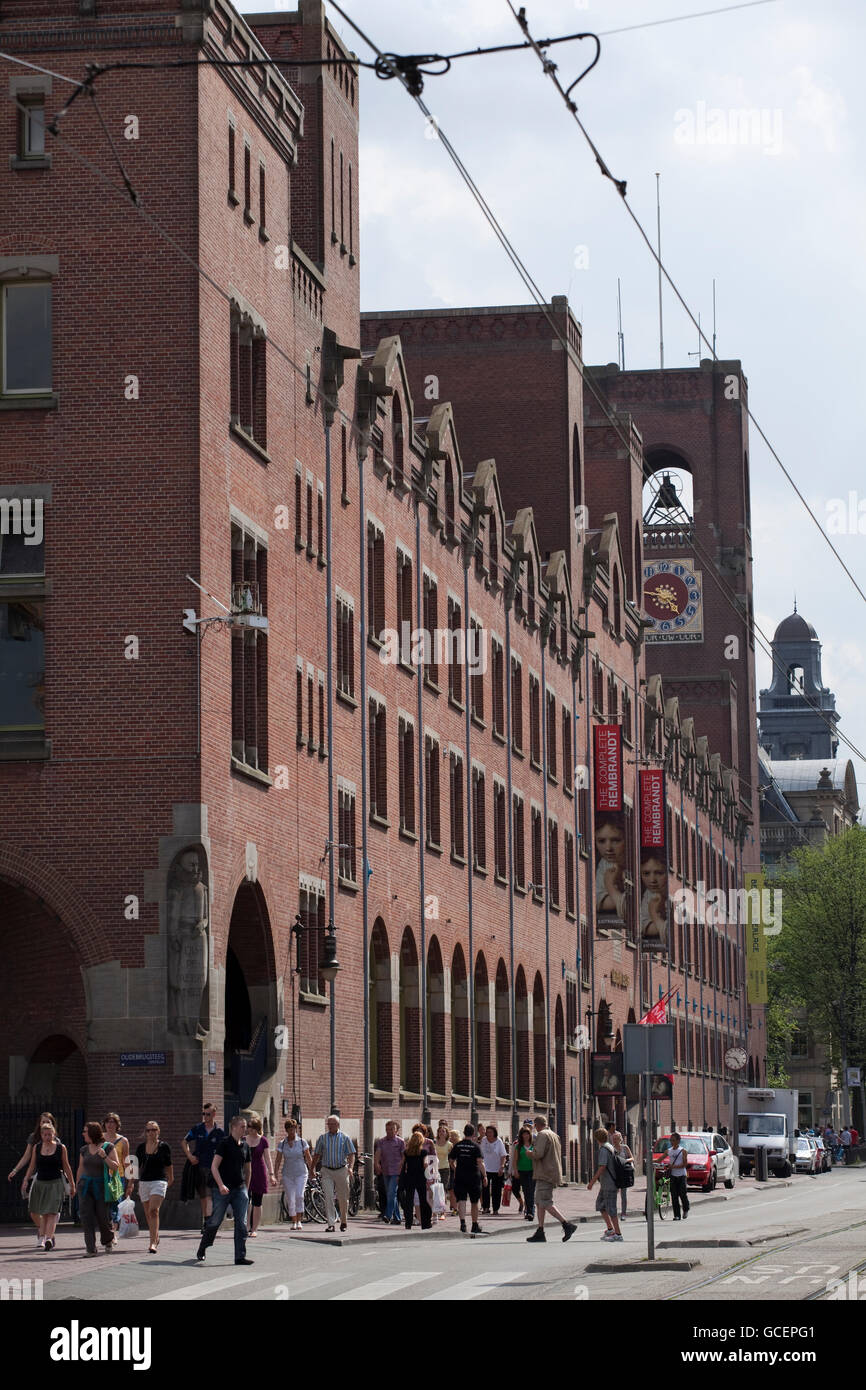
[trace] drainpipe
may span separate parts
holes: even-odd
[[[683,978],[685,1021],[685,1065],[687,1085],[687,1126],[690,1131],[692,1127],[691,1110],[690,1049],[690,1041],[688,983],[688,971],[686,961],[681,959],[681,967]],[[683,784],[686,772],[686,764],[691,755],[684,755],[681,765],[680,788],[681,870],[685,861],[688,850],[688,837],[684,814],[684,799]],[[691,955],[691,925],[687,917],[683,923],[684,933],[689,932],[689,951],[685,953],[689,959]],[[686,881],[684,875],[683,881],[684,887]]]
[[[572,783],[574,822],[574,862],[576,929],[577,936],[575,957],[576,965],[576,1021],[579,1028],[582,1023],[582,970],[580,925],[581,913],[580,881],[581,877],[581,841],[579,825],[578,728],[577,678],[579,667],[579,651],[571,663],[572,687]],[[584,1177],[582,1144],[578,1141],[578,1181],[583,1182]],[[579,1050],[578,1055],[578,1080],[582,1077],[582,1061]],[[578,1038],[582,1036],[579,1031]]]
[[[586,732],[586,763],[589,783],[587,800],[589,852],[589,881],[592,886],[591,908],[588,912],[588,923],[590,942],[590,1007],[589,1014],[591,1021],[589,1057],[597,1045],[597,1003],[595,973],[595,940],[596,926],[594,858],[594,771],[591,752],[592,734],[591,710],[593,697],[592,693],[589,645],[588,639],[585,646],[585,693],[589,703]],[[586,1139],[588,1160],[591,1165],[592,1143],[591,1130],[595,1107],[594,1099],[587,1094],[587,1108],[592,1110],[592,1117],[587,1116],[587,1132]],[[587,602],[586,614],[589,619],[589,606]],[[588,1077],[591,1085],[591,1064]]]
[[[367,449],[363,439],[359,436],[358,449],[359,496],[359,614],[356,629],[359,636],[360,658],[361,764],[361,794],[360,803],[361,837],[363,996],[363,1059],[364,1089],[363,1093],[364,1147],[367,1152],[372,1152],[373,1138],[373,1112],[370,1103],[370,1026],[369,996],[370,992],[369,959],[368,826],[368,732],[367,723],[366,554],[366,535],[364,469]],[[368,1188],[368,1198],[373,1189]]]
[[[419,1003],[421,1059],[422,1124],[430,1124],[430,1113],[428,1097],[427,976],[425,914],[425,777],[423,707],[423,677],[424,655],[423,644],[420,645],[416,667],[418,782],[419,786],[418,835],[419,867],[420,940]],[[417,621],[420,626],[423,620],[422,603],[420,496],[415,493],[415,593]],[[432,633],[429,640],[435,640]]]
[[[474,871],[474,802],[472,794],[471,735],[471,691],[468,680],[464,678],[465,735],[466,757],[466,789],[467,865],[468,946],[470,959],[468,971],[469,1039],[470,1061],[470,1122],[477,1126],[478,1115],[477,1104],[477,1060],[474,1031],[475,1021],[475,983],[473,875]],[[464,654],[468,648],[469,612],[469,567],[468,546],[461,540],[464,575],[463,592],[463,616]]]
[[[555,1084],[551,1087],[551,1081],[555,1073],[555,1066],[551,1066],[551,1043],[552,1037],[551,1020],[550,939],[550,908],[549,838],[547,781],[548,775],[546,659],[547,633],[543,621],[538,625],[541,642],[541,676],[540,709],[542,744],[542,795],[544,826],[544,909],[545,931],[546,988],[547,1070],[547,1107],[549,1112],[552,1098],[554,1115],[556,1110]],[[551,1098],[551,1089],[555,1092]]]
[[[718,1038],[718,1008],[717,987],[718,965],[718,951],[716,947],[717,937],[713,936],[713,948],[711,958],[713,970],[713,1061],[721,1053],[721,1049]],[[719,1126],[721,1119],[720,1086],[719,1068],[714,1066],[716,1073],[716,1112],[715,1127]],[[711,866],[715,872],[715,862],[713,848],[712,797],[711,799],[709,815],[709,857]]]
[[[510,583],[507,579],[504,583],[505,641],[503,657],[503,679],[505,687],[505,719],[507,774],[508,873],[509,953],[511,1044],[512,1136],[518,1135],[520,1120],[517,1104],[517,1038],[515,970],[514,865],[513,805],[512,716],[511,679],[511,619],[512,594]]]
[[[334,409],[326,404],[324,412],[325,445],[326,537],[326,629],[327,651],[326,675],[327,695],[328,836],[329,919],[328,928],[329,935],[334,933],[335,893],[335,853],[339,852],[335,843],[334,822],[333,707],[333,583],[332,516],[331,428],[334,415]],[[333,978],[330,983],[330,1113],[336,1112],[336,982]]]

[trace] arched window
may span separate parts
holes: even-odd
[[[451,1040],[452,1090],[457,1094],[468,1097],[470,1089],[469,1004],[467,970],[462,947],[458,945],[455,949],[452,960]]]
[[[536,588],[535,583],[534,566],[531,558],[526,561],[527,569],[527,614],[529,623],[535,626],[536,620]]]
[[[392,1034],[391,1005],[391,963],[387,935],[382,920],[377,918],[372,931],[370,944],[369,979],[369,1017],[370,1083],[373,1088],[391,1091],[393,1079],[391,1042]]]
[[[443,963],[438,940],[434,936],[430,942],[427,955],[426,1010],[427,1077],[429,1090],[438,1094],[444,1094],[446,1089],[446,1039],[445,984]]]
[[[492,585],[498,585],[498,561],[499,557],[497,525],[495,512],[491,512],[489,518],[489,577]]]
[[[534,1096],[536,1100],[546,1100],[548,1093],[548,1072],[546,1018],[544,989],[541,973],[536,972],[533,991],[533,1026]]]
[[[399,480],[403,480],[404,470],[404,441],[402,409],[399,396],[395,394],[393,398],[392,415],[392,462],[394,477]]]
[[[510,999],[507,972],[504,961],[500,959],[497,967],[495,987],[496,1066],[496,1085],[495,1090],[498,1097],[512,1097],[511,1063],[511,1036]]]
[[[484,954],[479,952],[476,962],[474,977],[474,992],[476,1093],[487,1098],[491,1096],[490,1002],[489,980]]]
[[[619,571],[615,565],[613,573],[613,628],[616,636],[621,636],[621,591]]]
[[[452,542],[455,538],[456,533],[455,522],[455,498],[452,466],[449,457],[445,463],[444,486],[445,528],[446,538]]]
[[[529,1105],[532,1099],[531,1092],[532,1087],[531,1076],[530,1045],[531,1023],[526,978],[522,965],[517,972],[515,984],[516,1018],[517,1084],[518,1097]]]
[[[418,1093],[421,1085],[420,1066],[420,1011],[418,955],[412,930],[406,927],[401,943],[399,985],[400,1058],[400,1086],[406,1091]]]

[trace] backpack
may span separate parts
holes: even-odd
[[[634,1173],[632,1168],[618,1153],[609,1151],[608,1164],[609,1170],[614,1179],[617,1189],[630,1188],[634,1182]]]

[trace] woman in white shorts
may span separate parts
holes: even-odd
[[[304,1195],[312,1165],[309,1144],[298,1134],[297,1125],[292,1118],[285,1122],[286,1139],[277,1146],[277,1181],[282,1176],[292,1231],[302,1231],[302,1218],[304,1210]]]
[[[156,1253],[159,1242],[159,1209],[173,1180],[173,1171],[170,1147],[160,1139],[160,1128],[156,1121],[148,1121],[145,1127],[145,1142],[137,1146],[139,1196],[145,1213],[150,1236],[149,1253]]]

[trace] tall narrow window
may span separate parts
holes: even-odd
[[[543,886],[543,832],[542,813],[540,808],[532,806],[531,811],[532,879],[532,886],[533,896],[540,900]]]
[[[350,698],[354,698],[354,609],[350,599],[341,596],[337,598],[337,691]]]
[[[317,550],[318,558],[324,562],[326,558],[325,554],[324,533],[324,504],[323,485],[319,484],[317,488]]]
[[[264,162],[260,161],[259,166],[259,233],[264,239],[267,237],[266,228],[266,172]]]
[[[33,396],[49,394],[52,389],[52,288],[50,282],[5,283],[0,289],[0,355],[2,363],[2,380],[0,392],[3,396]]]
[[[44,160],[46,155],[45,142],[45,95],[41,94],[20,94],[17,98],[19,110],[19,129],[18,154],[20,159]]]
[[[235,206],[238,201],[236,190],[236,129],[234,121],[230,118],[228,129],[228,199]]]
[[[504,783],[494,780],[494,868],[497,879],[505,882],[507,865],[506,789]]]
[[[307,551],[310,556],[314,555],[313,540],[313,475],[308,472],[306,478],[306,539]]]
[[[559,907],[560,899],[559,868],[559,849],[558,826],[554,820],[548,819],[548,856],[549,878],[549,899],[551,906]]]
[[[238,623],[232,627],[231,666],[232,717],[231,722],[231,756],[244,766],[266,772],[268,764],[267,631],[260,628],[251,628]],[[231,532],[232,611],[237,614],[256,614],[262,617],[267,615],[267,549],[255,538],[244,533],[240,526],[233,526]]]
[[[513,872],[514,886],[522,890],[526,887],[525,868],[525,841],[524,802],[522,797],[514,792],[513,797]]]
[[[459,753],[451,750],[449,758],[450,806],[451,836],[451,853],[455,858],[464,859],[465,855],[464,830],[464,787],[463,760]]]
[[[491,645],[492,687],[492,710],[493,732],[501,737],[505,736],[505,703],[504,680],[504,650],[502,644],[493,639]]]
[[[404,446],[402,409],[399,396],[395,394],[393,398],[392,413],[392,468],[395,481],[402,482],[404,477]]]
[[[428,733],[425,737],[425,834],[428,847],[439,848],[441,844],[440,801],[440,763],[441,757],[439,741]]]
[[[482,724],[484,720],[484,685],[482,668],[482,642],[486,637],[478,620],[471,620],[469,637],[471,644],[470,649],[467,653],[467,662],[471,659],[469,679],[472,717]]]
[[[318,672],[318,747],[320,757],[325,757],[327,753],[326,733],[324,673]]]
[[[414,725],[401,715],[398,722],[399,792],[400,814],[400,829],[405,833],[415,834],[415,786],[417,781],[414,754]]]
[[[343,783],[338,778],[338,802],[339,878],[341,882],[354,885],[356,881],[356,829],[355,825],[356,805],[355,787],[349,784]]]
[[[302,524],[303,500],[303,484],[301,467],[300,463],[296,461],[295,480],[295,541],[298,548],[303,547],[303,529]]]
[[[549,778],[555,780],[557,776],[557,736],[556,699],[554,693],[546,690],[547,718],[547,769]]]
[[[491,514],[489,524],[489,576],[491,585],[495,587],[498,583],[498,540],[495,515]]]
[[[438,689],[438,663],[436,657],[436,646],[435,637],[438,624],[438,594],[436,580],[425,572],[423,578],[423,624],[430,638],[424,674],[425,683]]]
[[[573,763],[572,750],[571,713],[563,707],[562,712],[562,746],[563,786],[565,791],[570,794],[573,790]]]
[[[538,678],[530,673],[529,680],[530,726],[530,759],[533,765],[541,767],[541,722],[540,699],[540,683]]]
[[[486,869],[486,819],[485,796],[485,771],[479,767],[473,767],[472,772],[473,809],[473,862],[476,869]]]
[[[353,233],[354,207],[353,169],[350,162],[348,169],[348,228],[349,242],[350,264],[354,264],[354,238]]]
[[[412,629],[413,609],[413,568],[411,556],[398,547],[396,560],[397,596],[397,628],[401,659],[404,660],[404,624],[410,633]],[[411,659],[408,641],[405,645],[405,660],[407,664]]]
[[[297,743],[302,746],[305,741],[304,732],[304,666],[302,658],[298,656],[296,670],[296,723]]]
[[[371,819],[383,821],[387,821],[387,766],[386,713],[384,704],[372,697],[369,701],[368,716],[368,744],[370,775],[369,798]]]
[[[348,472],[347,449],[347,434],[346,425],[341,426],[341,499],[344,503],[348,503],[349,499],[348,492]]]
[[[566,914],[573,918],[575,914],[576,891],[575,886],[575,860],[573,836],[568,830],[564,830],[564,863]]]
[[[331,214],[331,240],[332,244],[336,244],[338,239],[336,228],[336,205],[335,182],[335,145],[332,137],[330,148],[330,192]]]
[[[458,661],[458,653],[462,653],[463,644],[462,611],[459,603],[449,595],[448,602],[448,636],[449,640],[448,659],[448,680],[449,698],[458,705],[462,705],[463,695],[463,669],[462,662]]]
[[[251,208],[252,200],[251,150],[249,145],[245,140],[244,147],[244,221],[251,224],[254,219]]]
[[[512,743],[515,751],[522,753],[523,749],[522,687],[522,673],[520,662],[512,656],[511,674],[512,692],[511,710],[512,722]]]
[[[381,634],[385,626],[385,578],[384,535],[381,529],[373,522],[368,520],[367,529],[367,637],[377,644],[382,641]]]
[[[345,254],[346,250],[345,239],[344,209],[344,156],[341,151],[340,156],[340,246],[341,254]]]

